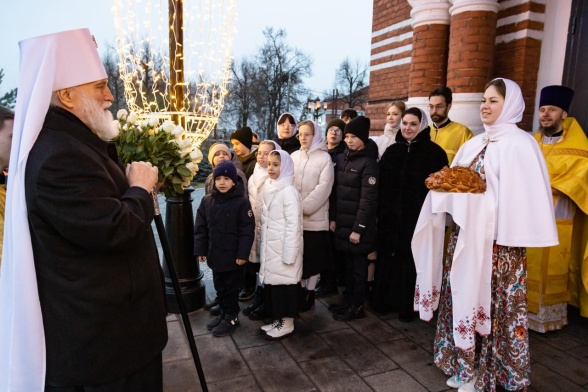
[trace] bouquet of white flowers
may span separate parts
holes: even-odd
[[[122,109],[117,112],[117,117],[120,134],[115,140],[118,153],[124,164],[134,161],[142,161],[149,162],[159,169],[159,182],[165,181],[160,190],[167,197],[178,197],[183,195],[185,187],[189,186],[191,181],[198,170],[198,164],[202,159],[202,152],[194,145],[192,140],[181,126],[176,125],[171,121],[167,120],[162,123],[156,118],[139,121],[134,113],[128,114],[126,110]]]

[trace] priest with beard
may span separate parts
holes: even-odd
[[[151,192],[157,181],[157,169],[147,162],[135,162],[123,167],[110,141],[119,133],[109,109],[113,100],[95,41],[87,28],[37,37],[20,42],[21,64],[11,157],[7,199],[5,237],[0,287],[0,390],[68,392],[81,391],[162,391],[162,351],[167,341],[166,318],[162,275],[151,225],[154,209]]]
[[[558,231],[559,245],[548,248],[527,248],[529,328],[539,332],[561,329],[567,322],[567,303],[580,308],[580,313],[584,318],[588,316],[588,140],[580,125],[575,118],[568,116],[569,108],[574,94],[573,90],[564,86],[555,85],[542,88],[540,96],[539,115],[540,127],[534,136],[540,146],[547,164],[554,203],[554,209]]]

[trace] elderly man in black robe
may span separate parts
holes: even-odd
[[[7,219],[12,231],[4,250],[7,264],[2,266],[0,306],[0,349],[12,360],[0,362],[0,390],[42,390],[56,392],[99,391],[162,391],[162,351],[167,341],[166,316],[161,270],[151,225],[155,210],[150,192],[157,181],[157,169],[144,162],[134,162],[124,168],[109,142],[118,132],[109,109],[113,100],[94,40],[86,28],[43,36],[21,42],[21,68],[15,124],[15,140],[11,165],[15,170],[7,205],[11,212]],[[19,207],[25,200],[25,221]]]

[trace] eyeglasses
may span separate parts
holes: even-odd
[[[339,128],[333,127],[332,127],[328,129],[328,133],[330,133],[338,135],[342,133],[342,132]]]
[[[313,136],[314,135],[310,135],[302,134],[302,136],[299,134],[300,133],[296,134],[296,138],[300,140],[302,138],[300,137],[305,138],[312,138]]]
[[[428,106],[429,110],[441,110],[448,106],[445,104],[438,104],[436,105],[430,105]]]
[[[270,152],[265,152],[257,151],[256,156],[259,157],[267,158],[269,156]]]

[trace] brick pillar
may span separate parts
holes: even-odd
[[[448,57],[449,27],[450,17],[449,10],[450,4],[448,0],[408,0],[412,8],[411,15],[413,19],[413,45],[409,78],[408,98],[407,106],[418,106],[427,112],[428,98],[429,93],[438,86],[446,84],[446,73]]]
[[[451,17],[449,47],[449,57],[447,69],[447,86],[453,90],[453,104],[449,117],[468,126],[476,133],[480,132],[483,128],[479,115],[479,105],[486,83],[491,80],[493,73],[497,15],[499,5],[497,0],[478,0],[474,2],[470,0],[448,0],[453,4],[449,11]]]
[[[413,28],[413,43],[412,58],[409,77],[409,89],[408,93],[409,97],[427,97],[431,91],[440,85],[446,85],[446,70],[448,58],[449,26],[445,24],[423,24]]]

